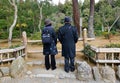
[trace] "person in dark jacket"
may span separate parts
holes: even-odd
[[[66,73],[67,71],[67,74],[70,70],[72,73],[75,69],[74,63],[76,54],[76,45],[75,44],[77,43],[78,39],[78,35],[77,28],[76,27],[71,25],[71,21],[70,17],[65,17],[64,20],[64,24],[65,22],[64,26],[60,27],[58,31],[58,38],[60,42],[62,45],[62,55],[64,58],[65,64],[64,69]]]
[[[40,35],[43,35],[47,29],[49,31],[52,38],[52,42],[49,44],[43,44],[43,53],[45,56],[45,64],[46,70],[49,70],[51,67],[52,70],[56,69],[56,66],[55,55],[58,53],[56,45],[57,44],[57,40],[56,33],[52,26],[51,20],[50,19],[46,19],[44,23],[45,25],[45,26],[42,31],[42,34]],[[51,60],[51,61],[50,62],[50,60]]]

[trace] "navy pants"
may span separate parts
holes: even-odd
[[[74,61],[76,61],[74,59],[76,58],[72,57],[73,58],[69,57],[65,57],[65,63],[64,70],[67,72],[76,70],[75,69]]]
[[[56,68],[56,66],[55,55],[45,55],[45,66],[47,70],[50,68],[52,68],[52,70]],[[50,58],[50,59],[49,60],[49,58]]]

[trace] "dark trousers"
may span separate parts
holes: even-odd
[[[69,72],[67,71],[71,70],[69,71],[74,71],[75,70],[74,61],[75,58],[74,57],[70,58],[72,57],[65,57],[65,66],[64,67],[65,71]]]
[[[49,69],[51,67],[53,69],[57,68],[56,67],[55,55],[45,55],[45,65],[46,69]],[[49,58],[49,56],[51,58],[51,62]]]

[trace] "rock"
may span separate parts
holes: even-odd
[[[59,79],[64,79],[65,77],[65,75],[63,74],[59,74]]]
[[[9,74],[9,68],[7,67],[0,67],[0,70],[3,76],[8,76]]]
[[[25,60],[20,56],[15,60],[13,61],[10,67],[10,73],[11,77],[16,78],[23,74],[23,72],[25,72],[26,67]]]
[[[90,65],[87,64],[87,62],[80,62],[78,63],[77,64],[77,71],[76,78],[79,80],[84,81],[88,81],[93,80],[92,70],[90,66]]]
[[[33,62],[28,62],[26,63],[28,67],[32,67],[33,66]]]
[[[0,79],[0,83],[6,83],[11,81],[11,77],[9,76],[5,77],[3,77]]]
[[[28,74],[26,75],[29,75],[33,73],[30,71],[25,72]]]
[[[101,73],[100,75],[99,68],[97,67],[93,67],[93,76],[96,81],[98,81],[102,80]]]
[[[116,80],[114,68],[113,70],[111,67],[107,66],[104,67],[103,66],[100,70],[101,75],[105,82],[107,81],[108,82],[109,80],[109,83],[117,83],[115,82]]]
[[[119,80],[120,80],[120,64],[117,68],[117,72],[116,73]]]
[[[0,74],[0,78],[3,76],[1,71]],[[0,83],[1,83],[1,82],[0,81]]]

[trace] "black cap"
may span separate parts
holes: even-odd
[[[71,22],[71,21],[70,17],[66,16],[64,19],[64,22]]]
[[[50,19],[46,19],[44,23],[46,25],[47,25],[51,24],[51,20]]]

